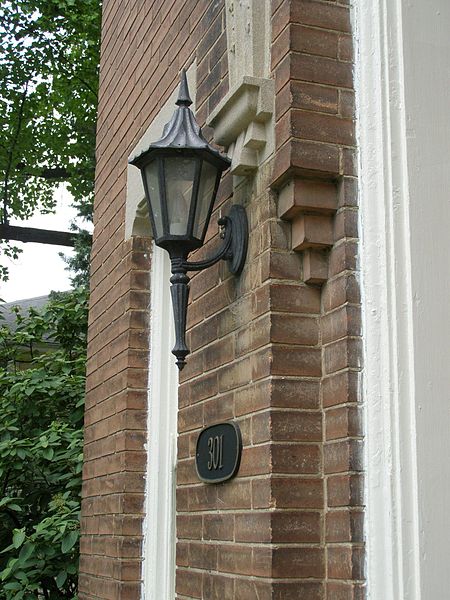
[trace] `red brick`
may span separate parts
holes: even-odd
[[[328,550],[328,574],[331,579],[350,579],[361,580],[364,576],[364,555],[362,547],[334,546],[330,546]]]
[[[277,122],[285,113],[285,112],[292,108],[335,114],[339,113],[339,94],[336,88],[296,81],[290,81],[277,93],[276,100],[275,114]],[[354,116],[345,114],[345,108],[347,108],[347,101],[343,107],[342,116]],[[347,100],[346,96],[343,100]]]
[[[362,362],[361,341],[359,338],[346,338],[336,342],[332,343],[324,347],[324,367],[325,373],[330,374],[350,367],[358,369],[362,367],[361,360]]]
[[[326,473],[334,473],[346,471],[358,471],[362,470],[363,461],[361,441],[356,440],[346,440],[327,443],[324,447],[324,468]]]
[[[217,498],[217,490],[215,487],[200,485],[201,486],[190,487],[188,491],[188,504],[187,509],[191,512],[195,511],[210,510],[216,508]]]
[[[272,513],[271,521],[272,535],[272,541],[276,543],[319,543],[321,538],[321,516],[319,512],[284,511],[280,512]]]
[[[235,578],[235,598],[239,598],[239,600],[253,600],[256,598],[259,600],[272,600],[272,586],[270,582],[262,580],[260,581],[254,578],[250,579],[244,578]],[[225,595],[220,600],[226,597]]]
[[[319,402],[319,381],[308,379],[296,379],[284,377],[277,379],[272,379],[272,405],[276,407],[314,409],[318,408]]]
[[[314,348],[304,348],[284,346],[273,346],[271,373],[275,375],[285,375],[308,376],[313,377],[321,375],[321,369],[320,352]]]
[[[309,111],[293,109],[285,114],[276,125],[276,131],[277,147],[279,147],[287,141],[291,137],[299,139],[338,144],[350,145],[354,144],[354,126],[351,119],[345,119],[340,116]]]
[[[213,398],[204,403],[204,422],[206,426],[217,422],[231,420],[234,416],[234,410],[233,397],[232,393],[227,395],[223,395],[218,398]]]
[[[322,342],[325,344],[338,340],[347,336],[357,336],[361,335],[361,313],[359,307],[347,305],[325,315],[322,320]]]
[[[311,547],[280,547],[274,549],[273,556],[273,569],[272,573],[274,577],[281,578],[297,577],[304,578],[318,578],[323,577],[325,573],[324,558],[322,549],[318,547],[315,548]]]
[[[189,545],[189,559],[188,564],[190,567],[207,570],[215,570],[217,567],[217,545],[209,544],[202,542],[191,542]]]
[[[327,483],[327,494],[328,504],[330,507],[347,506],[358,506],[363,505],[363,497],[364,493],[362,476],[358,474],[350,475],[345,474],[343,475],[339,474],[328,478]]]
[[[322,418],[321,414],[316,412],[296,411],[273,411],[270,415],[272,439],[275,441],[291,441],[289,442],[299,441],[303,442],[308,441],[322,441]]]
[[[363,542],[364,538],[363,519],[363,513],[358,511],[340,510],[328,512],[326,515],[326,527],[325,532],[327,542]]]
[[[218,504],[223,510],[230,509],[243,509],[250,508],[251,504],[251,485],[249,481],[241,481],[237,479],[234,479],[227,484],[218,488],[217,492]]]
[[[176,593],[193,598],[202,598],[202,573],[190,570],[185,570],[177,569],[176,574]]]
[[[319,290],[298,284],[272,284],[270,287],[270,292],[271,308],[275,311],[298,313],[316,313],[320,312],[320,294]]]
[[[292,51],[334,58],[338,58],[338,48],[339,38],[337,32],[323,30],[315,28],[306,27],[298,24],[291,24],[283,30],[281,34],[276,39],[272,47],[272,68],[274,68],[278,63],[288,52]],[[343,42],[343,52],[345,56],[346,49]]]
[[[218,571],[236,574],[253,575],[253,561],[251,549],[246,545],[220,545],[218,548]]]
[[[344,582],[334,581],[327,583],[326,590],[327,597],[331,600],[366,600],[366,593],[365,585],[361,583]]]
[[[315,174],[320,177],[325,176],[334,176],[338,174],[339,170],[339,152],[337,147],[331,144],[322,143],[311,141],[294,139],[278,150],[275,156],[274,171],[273,175],[275,185],[280,186],[294,173],[306,176],[310,176]]]
[[[323,484],[321,479],[317,479],[307,478],[309,479],[276,477],[272,483],[272,494],[274,506],[278,508],[317,508],[321,509],[323,506]]]
[[[359,408],[355,406],[346,406],[329,409],[325,412],[325,421],[326,439],[330,440],[348,437],[355,437],[363,435],[362,418],[361,412]]]
[[[327,29],[335,29],[341,31],[348,32],[351,30],[350,21],[350,15],[347,8],[339,6],[335,6],[329,3],[325,3],[315,0],[298,0],[291,4],[291,20],[293,21]]]
[[[244,477],[245,476],[266,474],[271,471],[270,446],[267,444],[249,447],[243,449],[239,471],[239,475]]]
[[[289,581],[279,582],[274,582],[274,591],[273,600],[321,600],[324,598],[323,593],[323,584],[318,581],[306,581],[299,580],[290,582]]]
[[[278,443],[272,446],[272,465],[274,473],[293,474],[319,474],[321,463],[321,455],[319,445],[299,444],[280,444]]]
[[[211,600],[221,600],[225,598],[232,598],[234,593],[234,586],[235,582],[233,577],[223,576],[216,573],[204,573],[203,588],[204,598],[207,598]]]
[[[240,513],[235,516],[235,542],[254,542],[259,543],[270,542],[272,537],[271,530],[271,514],[267,512],[251,512],[247,513]]]
[[[348,63],[343,62],[330,58],[306,54],[292,53],[282,60],[277,69],[277,77],[276,82],[277,90],[281,89],[290,78],[296,80],[312,83],[321,84],[350,89],[352,88],[352,65]]]
[[[203,516],[203,529],[202,531],[203,539],[208,540],[232,541],[234,537],[234,515],[223,513],[221,514],[208,514]]]

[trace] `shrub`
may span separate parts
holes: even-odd
[[[83,287],[71,292],[54,294],[41,314],[32,309],[27,315],[16,314],[17,326],[15,332],[0,326],[0,490],[0,600],[75,599],[77,592],[79,521],[82,460],[82,434],[85,374],[87,319],[87,292]]]

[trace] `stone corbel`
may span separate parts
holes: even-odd
[[[303,278],[306,283],[317,285],[323,284],[328,279],[328,253],[334,242],[334,215],[337,210],[337,187],[335,182],[318,181],[296,178],[289,181],[279,192],[278,211],[278,216],[282,219],[290,221],[292,229],[292,249],[303,254]]]
[[[271,123],[274,107],[274,80],[247,76],[243,76],[240,82],[234,86],[222,101],[208,117],[207,124],[214,129],[214,139],[216,143],[226,148],[229,155],[232,159],[231,174],[245,176],[252,175],[258,167],[273,150],[273,129]]]

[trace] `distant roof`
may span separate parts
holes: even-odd
[[[32,298],[24,299],[6,303],[0,303],[0,311],[4,318],[0,320],[0,326],[5,325],[12,330],[14,330],[16,326],[16,316],[12,309],[15,307],[19,307],[22,314],[26,315],[29,309],[33,308],[37,310],[42,309],[50,300],[50,295],[45,295]]]

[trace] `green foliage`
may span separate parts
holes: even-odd
[[[87,293],[83,287],[72,292],[55,294],[42,313],[31,310],[29,315],[17,314],[17,329],[13,332],[0,326],[0,490],[0,600],[76,599],[78,563],[78,545],[82,458],[82,432],[85,374],[87,318]],[[46,352],[50,340],[59,345]]]
[[[95,161],[95,141],[101,13],[101,0],[4,0],[0,4],[0,104],[0,223],[7,223],[10,218],[25,219],[37,211],[48,212],[54,208],[54,190],[61,181],[66,181],[80,217],[91,218]],[[6,277],[6,272],[3,266],[0,275]]]
[[[91,243],[91,238],[88,232],[72,226],[72,229],[77,230],[78,236],[75,241],[74,250],[74,254],[71,256],[67,256],[62,253],[60,255],[67,264],[66,270],[72,273],[71,280],[72,286],[76,288],[82,286],[88,288],[89,286],[90,261]]]

